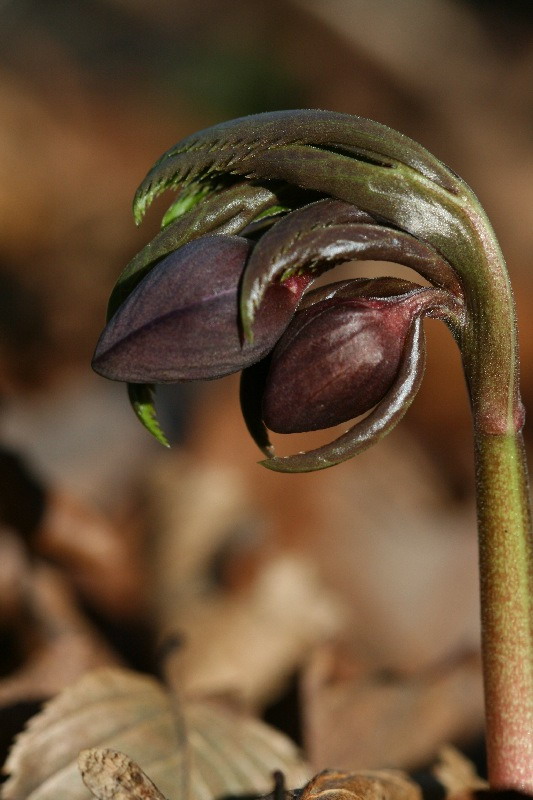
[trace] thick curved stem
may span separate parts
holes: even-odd
[[[490,435],[477,430],[475,435],[482,622],[482,641],[486,706],[486,728],[489,780],[492,788],[513,789],[533,793],[533,549],[526,463],[521,433]]]

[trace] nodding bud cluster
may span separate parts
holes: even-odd
[[[241,407],[250,432],[267,457],[265,466],[284,471],[319,469],[347,459],[379,439],[402,417],[418,389],[424,365],[423,316],[428,315],[444,319],[460,344],[472,338],[467,273],[462,264],[471,264],[476,254],[478,221],[470,222],[465,210],[474,208],[471,193],[462,181],[416,143],[374,122],[329,112],[299,111],[259,115],[219,125],[183,140],[158,161],[137,192],[134,209],[139,222],[151,200],[168,187],[179,188],[178,198],[165,215],[161,232],[128,264],[111,295],[107,325],[97,345],[92,367],[106,377],[127,382],[134,407],[146,426],[162,440],[150,394],[153,383],[215,378],[242,370]],[[394,278],[356,279],[310,290],[313,280],[339,264],[356,260],[392,261],[414,269],[425,279],[424,286]],[[274,456],[267,430],[289,433],[330,427],[366,415],[331,443],[310,452],[282,458]],[[470,374],[484,375],[471,355]],[[476,382],[470,388],[476,405]]]

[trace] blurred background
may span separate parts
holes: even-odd
[[[478,644],[476,550],[470,422],[458,355],[445,327],[428,322],[428,366],[423,388],[403,424],[379,447],[328,473],[303,477],[264,475],[239,417],[236,380],[166,389],[157,394],[162,422],[176,446],[164,453],[134,419],[123,389],[91,374],[90,358],[104,321],[107,297],[122,267],[157,230],[157,210],[136,230],[129,210],[135,188],[155,159],[183,136],[227,118],[282,108],[317,107],[370,117],[407,133],[452,167],[473,187],[490,216],[507,259],[518,305],[525,405],[533,408],[533,271],[533,13],[528,0],[253,0],[0,0],[0,471],[0,591],[2,655],[0,690],[6,745],[18,724],[46,698],[93,665],[119,662],[164,675],[190,695],[239,691],[246,706],[282,727],[304,743],[314,767],[420,766],[433,756],[441,741],[474,744],[482,734]]]

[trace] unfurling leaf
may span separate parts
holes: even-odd
[[[164,227],[129,263],[120,276],[111,294],[108,306],[108,319],[110,319],[121,304],[150,269],[161,259],[185,244],[202,236],[214,233],[231,235],[237,234],[260,214],[277,203],[277,197],[271,190],[264,187],[240,183],[222,189]],[[199,192],[194,198],[204,198],[206,192]]]
[[[336,195],[330,188],[338,183],[348,189],[355,183],[366,184],[368,176],[373,176],[379,183],[369,191],[379,190],[381,180],[393,181],[386,173],[404,166],[410,172],[423,178],[424,182],[454,194],[459,194],[462,182],[422,146],[393,130],[371,120],[327,111],[305,109],[265,113],[228,121],[188,136],[171,148],[156,162],[137,191],[134,204],[135,218],[139,222],[153,199],[166,189],[196,181],[211,184],[221,175],[228,174],[281,179],[302,186],[308,184],[329,194]],[[356,164],[362,173],[354,179],[347,172]],[[355,203],[354,198],[343,198]]]
[[[436,286],[447,289],[455,296],[460,297],[460,287],[455,274],[448,263],[428,244],[403,231],[398,230],[381,222],[355,206],[338,200],[323,199],[292,212],[272,226],[259,240],[251,253],[243,275],[241,293],[241,315],[245,334],[251,339],[255,315],[269,286],[295,275],[307,275],[312,279],[343,262],[370,260],[392,261],[413,269]]]
[[[272,456],[261,462],[266,467],[274,471],[287,472],[308,472],[327,468],[347,460],[362,452],[390,432],[403,417],[417,393],[421,383],[425,364],[425,341],[420,317],[416,317],[407,337],[396,377],[391,387],[384,397],[365,418],[359,421],[346,432],[333,441],[314,450],[283,457]],[[268,454],[268,447],[264,440],[268,436],[264,433],[261,449]],[[253,436],[254,422],[245,418],[249,429]]]
[[[420,384],[424,358],[422,315],[441,316],[459,342],[465,332],[467,316],[463,283],[477,248],[479,210],[468,187],[423,147],[379,123],[347,115],[303,110],[257,115],[214,126],[184,139],[160,158],[137,191],[133,209],[138,223],[154,198],[169,187],[178,190],[178,198],[164,222],[174,219],[132,260],[120,278],[110,300],[110,311],[115,311],[97,346],[93,366],[102,376],[137,384],[216,378],[242,370],[241,405],[250,433],[268,458],[264,466],[291,471],[321,469],[353,456],[386,434],[404,414]],[[343,294],[316,294],[309,303],[304,294],[319,275],[348,260],[393,260],[418,272],[432,289],[411,288],[415,303],[383,297],[363,297],[358,280]],[[311,453],[283,459],[274,457],[266,428],[285,433],[326,428],[367,413],[367,417],[334,442]],[[142,422],[159,435],[152,402],[133,404]],[[435,305],[425,299],[434,291]]]

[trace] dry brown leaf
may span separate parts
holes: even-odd
[[[325,592],[335,597],[346,611],[341,638],[377,669],[415,673],[449,657],[460,649],[479,648],[479,607],[474,507],[455,506],[432,460],[405,429],[397,429],[377,446],[334,469],[285,477],[254,465],[257,458],[254,442],[247,440],[236,401],[238,387],[234,381],[225,379],[205,386],[195,412],[188,472],[202,468],[205,474],[230,474],[243,497],[241,507],[264,536],[255,538],[255,556],[257,565],[278,551],[312,559]],[[161,549],[169,572],[176,563],[182,529],[177,523]],[[279,441],[286,451],[309,448],[313,434],[302,434],[291,444]],[[204,478],[205,492],[196,505],[210,504],[209,488]],[[213,509],[210,514],[215,529],[218,523]],[[169,593],[167,612],[175,606]],[[181,500],[174,483],[175,505]]]
[[[342,626],[344,609],[320,578],[318,568],[306,554],[277,553],[260,561],[244,576],[245,569],[233,569],[236,578],[221,585],[213,579],[214,565],[232,568],[237,563],[240,567],[258,546],[257,530],[263,523],[240,477],[239,468],[222,465],[208,466],[178,451],[161,462],[150,482],[154,543],[153,548],[154,601],[155,625],[163,643],[179,637],[186,645],[171,651],[165,663],[166,679],[186,696],[234,693],[247,708],[261,707],[277,696],[283,683],[297,670],[315,645],[335,635]]]
[[[189,598],[174,610],[173,627],[166,628],[171,640],[173,630],[184,638],[185,645],[170,652],[165,664],[167,680],[174,686],[181,686],[185,696],[234,694],[246,708],[256,709],[265,705],[279,694],[288,678],[297,671],[316,645],[336,633],[340,626],[341,608],[328,593],[317,575],[317,569],[303,557],[287,556],[265,563],[251,587],[228,595],[215,593],[204,598]]]
[[[107,669],[90,673],[49,702],[41,713],[31,720],[26,731],[19,736],[4,768],[10,775],[3,788],[2,800],[85,800],[88,796],[76,766],[79,750],[95,747],[112,748],[128,754],[145,771],[164,794],[172,800],[184,797],[189,785],[191,800],[207,800],[223,794],[263,793],[270,789],[272,771],[282,769],[291,785],[302,785],[309,775],[295,747],[287,738],[260,722],[209,702],[186,703],[182,706],[153,678],[125,670]]]
[[[447,745],[440,750],[438,760],[433,768],[433,772],[438,781],[442,784],[446,791],[447,797],[451,797],[456,794],[460,793],[488,788],[488,783],[477,775],[474,765],[454,747]]]
[[[131,617],[141,612],[145,596],[146,569],[142,559],[138,532],[129,527],[120,526],[98,511],[94,505],[63,489],[55,489],[49,492],[48,501],[41,523],[34,535],[33,543],[38,553],[61,565],[75,585],[92,605],[108,616]]]
[[[301,800],[420,800],[422,796],[421,788],[401,772],[392,770],[361,771],[356,773],[326,770],[313,778],[303,790]]]
[[[335,764],[344,769],[378,768],[382,766],[411,768],[432,758],[444,742],[474,735],[481,729],[483,718],[482,683],[478,656],[469,656],[410,677],[390,676],[365,670],[365,666],[346,655],[342,661],[341,655],[330,648],[317,652],[305,676],[303,690],[303,705],[305,717],[306,747],[312,765]]]
[[[115,750],[107,749],[92,748],[81,752],[78,759],[78,765],[84,782],[87,787],[98,800],[166,800],[157,788],[135,762],[126,755]]]
[[[88,671],[104,666],[117,665],[120,660],[93,625],[79,611],[74,593],[68,582],[58,570],[38,562],[33,566],[26,565],[22,585],[18,587],[24,612],[19,615],[17,634],[26,647],[25,659],[17,670],[0,680],[0,704],[4,705],[52,696]]]

